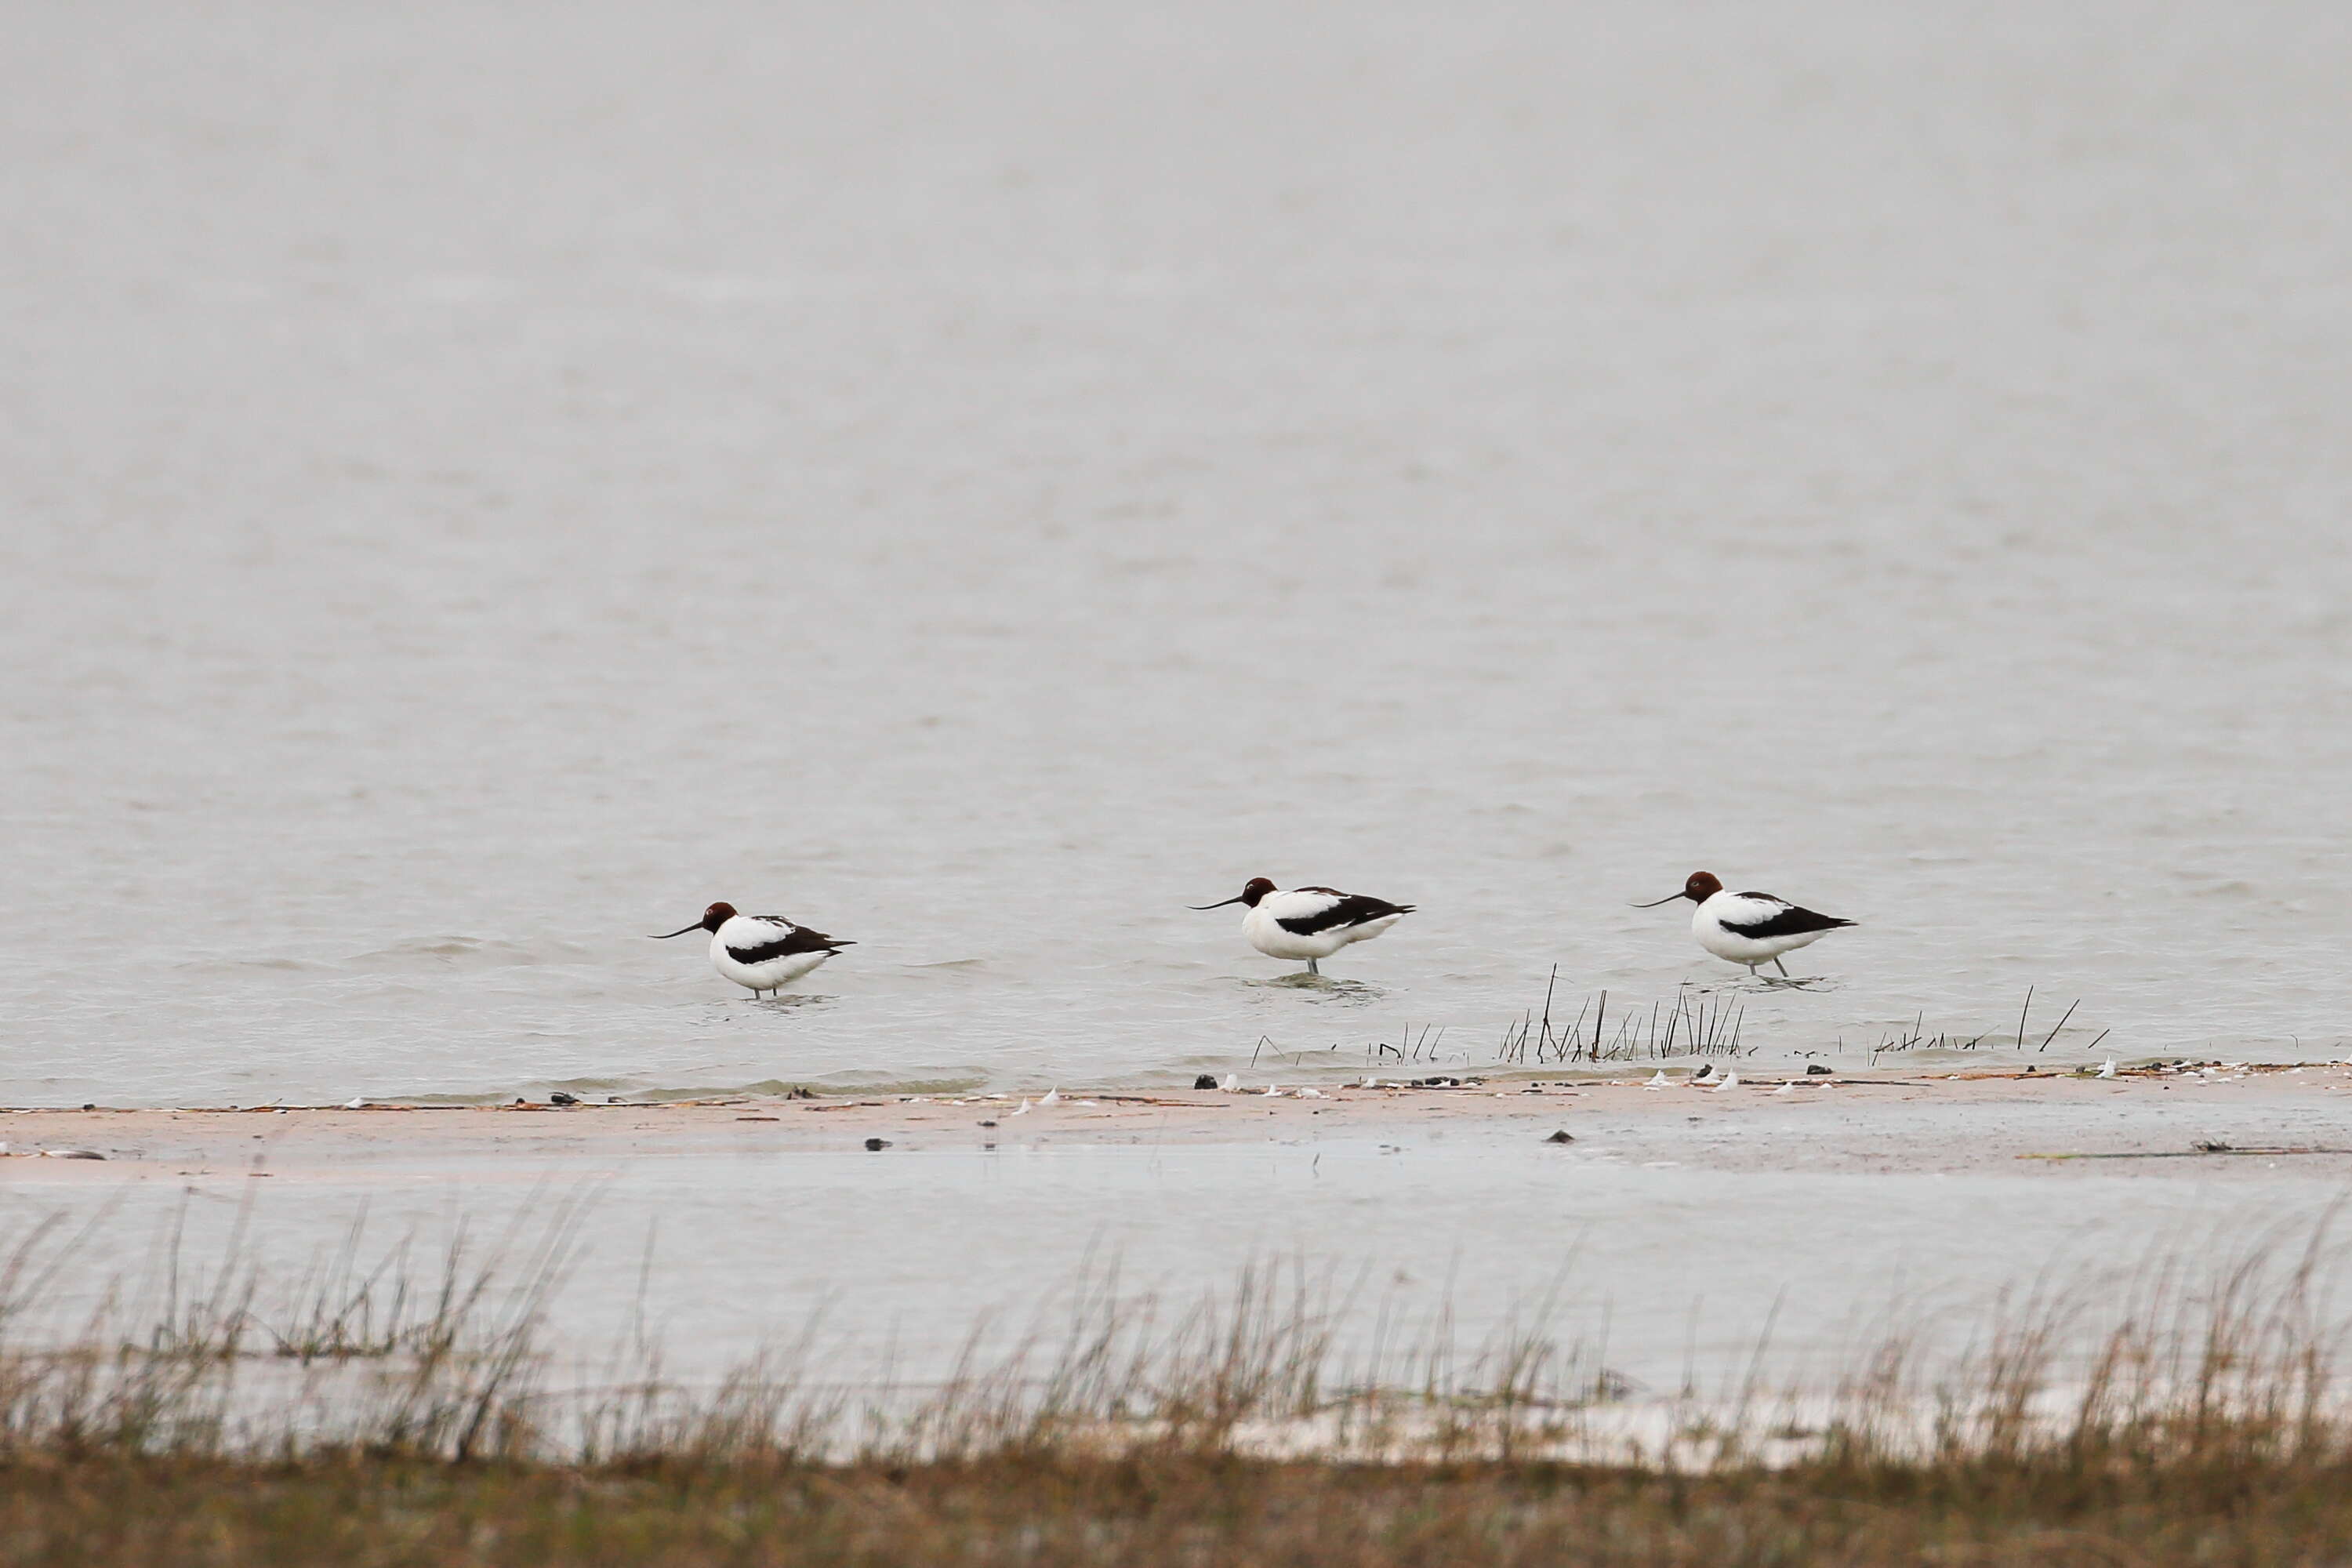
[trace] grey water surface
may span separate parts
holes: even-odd
[[[561,1259],[536,1339],[564,1373],[612,1372],[614,1352],[651,1345],[668,1375],[709,1381],[767,1351],[790,1351],[802,1373],[837,1386],[939,1386],[971,1352],[984,1367],[1032,1342],[1049,1368],[1087,1300],[1164,1335],[1203,1304],[1233,1305],[1252,1279],[1278,1321],[1299,1310],[1333,1335],[1334,1369],[1371,1386],[1421,1387],[1416,1360],[1444,1353],[1475,1388],[1517,1335],[1538,1335],[1570,1361],[1549,1371],[1570,1385],[1606,1367],[1640,1400],[1729,1396],[1763,1368],[1772,1388],[1826,1394],[1898,1339],[1944,1372],[2025,1328],[2051,1330],[2071,1359],[2126,1321],[2196,1339],[2227,1303],[2306,1307],[2322,1338],[2341,1331],[2351,1274],[2337,1163],[2288,1158],[2118,1164],[2003,1160],[1962,1172],[1942,1167],[1976,1118],[1949,1105],[1874,1100],[1867,1142],[1839,1131],[1858,1108],[1811,1100],[1768,1121],[1691,1094],[1687,1121],[1626,1116],[1623,1089],[1561,1110],[1579,1136],[1561,1147],[1495,1121],[1312,1131],[1209,1142],[1097,1136],[1041,1116],[984,1133],[958,1117],[894,1128],[889,1149],[778,1147],[764,1126],[635,1150],[459,1151],[359,1134],[338,1159],[278,1150],[272,1118],[258,1115],[247,1168],[219,1144],[202,1154],[152,1127],[129,1147],[91,1127],[113,1160],[163,1157],[183,1180],[123,1178],[124,1166],[26,1163],[0,1191],[0,1243],[30,1258],[10,1327],[16,1342],[87,1342],[97,1321],[135,1345],[192,1302],[246,1300],[255,1345],[338,1309],[382,1331],[401,1302],[421,1316],[446,1281],[489,1278],[478,1333],[530,1294],[544,1248]],[[2282,1110],[2222,1095],[2192,1106],[2151,1096],[2132,1104],[2013,1106],[2010,1124],[2057,1147],[2093,1129],[2175,1139],[2190,1128],[2247,1144],[2327,1137],[2331,1101]],[[1901,1160],[1906,1144],[1935,1150],[1925,1169]]]
[[[0,1100],[150,1104],[744,1086],[1149,1085],[1249,1067],[1259,1077],[1486,1066],[1554,973],[1564,1014],[1608,991],[1612,1030],[1690,986],[1741,1011],[1743,1048],[1855,1064],[1914,1034],[1993,1037],[1935,1058],[2344,1055],[2352,1039],[2343,889],[2352,877],[2351,11],[2312,3],[1580,5],[171,5],[20,6],[0,67]],[[1820,984],[1769,989],[1696,952],[1682,910],[1631,910],[1701,868],[1861,921],[1791,962]],[[1413,901],[1421,911],[1298,988],[1206,904],[1257,873]],[[698,942],[647,942],[720,898],[857,941],[794,999],[761,1005],[710,973]]]

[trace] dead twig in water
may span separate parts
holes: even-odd
[[[2047,1047],[2057,1033],[2062,1031],[2065,1024],[2079,1006],[2079,997],[2067,1010],[2061,1019],[2059,1025],[2054,1027],[2037,1048],[2039,1052],[2046,1052]]]

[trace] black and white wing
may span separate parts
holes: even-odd
[[[1271,914],[1281,929],[1297,935],[1310,935],[1362,925],[1382,918],[1412,912],[1416,906],[1400,905],[1370,896],[1348,894],[1328,888],[1307,887],[1269,896],[1265,902],[1272,906]]]
[[[788,955],[821,952],[831,953],[855,942],[835,939],[778,916],[743,917],[762,930],[744,946],[730,941],[725,950],[736,963],[749,965]]]
[[[1825,915],[1793,904],[1772,894],[1750,891],[1735,895],[1732,906],[1716,915],[1717,924],[1729,934],[1753,940],[1798,935],[1851,926],[1856,922],[1843,918]]]

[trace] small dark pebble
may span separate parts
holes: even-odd
[[[1196,1077],[1192,1088],[1197,1090],[1213,1090],[1218,1089],[1219,1081],[1214,1075],[1202,1074]]]
[[[814,1090],[805,1087],[795,1087],[788,1092],[784,1098],[792,1100],[814,1100],[819,1098]]]
[[[1831,1076],[1834,1070],[1820,1063],[1814,1063],[1807,1065],[1806,1071],[1807,1076]]]
[[[865,1148],[871,1152],[877,1152],[891,1146],[887,1141],[878,1137],[870,1137],[865,1141]]]
[[[525,1105],[529,1103],[526,1098],[518,1096],[513,1103],[519,1106]]]
[[[80,1108],[85,1111],[94,1111],[97,1108],[95,1102],[86,1103]]]
[[[2225,1142],[2211,1141],[2201,1141],[2192,1144],[2192,1148],[2196,1152],[2210,1153],[2222,1153],[2233,1152],[2232,1146]]]
[[[1549,1144],[1565,1144],[1574,1142],[1573,1136],[1564,1130],[1555,1131],[1543,1141]]]
[[[612,1095],[607,1097],[606,1104],[611,1105],[617,1105],[625,1103],[624,1097],[617,1095]]]
[[[977,1124],[982,1129],[995,1129],[999,1124],[995,1120],[982,1120]]]
[[[564,1106],[575,1105],[580,1103],[578,1097],[564,1091],[558,1090],[551,1093],[550,1097],[551,1103]]]

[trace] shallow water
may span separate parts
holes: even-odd
[[[123,1179],[120,1168],[16,1171],[0,1247],[13,1249],[51,1215],[66,1222],[31,1252],[41,1280],[15,1331],[19,1342],[85,1335],[104,1303],[131,1339],[253,1271],[250,1339],[293,1338],[321,1300],[333,1310],[370,1296],[378,1327],[397,1286],[430,1306],[450,1244],[462,1236],[459,1286],[488,1264],[497,1278],[477,1327],[496,1324],[573,1203],[581,1206],[540,1341],[567,1375],[593,1376],[650,1345],[671,1377],[713,1379],[763,1352],[793,1352],[799,1374],[837,1386],[936,1385],[972,1351],[984,1368],[1027,1342],[1050,1360],[1085,1300],[1117,1300],[1122,1322],[1170,1331],[1196,1305],[1225,1302],[1252,1272],[1283,1310],[1297,1298],[1334,1336],[1334,1364],[1370,1383],[1413,1388],[1435,1354],[1475,1383],[1479,1358],[1528,1333],[1643,1398],[1726,1397],[1760,1370],[1772,1389],[1826,1393],[1895,1336],[1939,1365],[2027,1321],[2093,1338],[2158,1303],[2195,1325],[2235,1268],[2309,1268],[2308,1291],[2329,1324],[2352,1264],[2333,1231],[2342,1184],[2280,1162],[2157,1178],[2032,1163],[1958,1176],[1858,1163],[1851,1171],[1710,1169],[1726,1143],[1818,1138],[1820,1125],[1768,1129],[1715,1118],[1665,1161],[1605,1108],[1582,1114],[1569,1149],[1481,1125],[1242,1143],[1120,1146],[1013,1137],[983,1150],[965,1126],[907,1129],[890,1151],[776,1149],[748,1130],[739,1147],[630,1159],[424,1157],[393,1145],[354,1148],[347,1166],[274,1160],[257,1134],[252,1181],[230,1159],[188,1159],[184,1181]],[[1885,1106],[1888,1136],[1950,1134],[1937,1107]],[[2019,1121],[2063,1121],[2050,1107],[2026,1104]]]
[[[0,1099],[152,1103],[747,1085],[1153,1083],[1213,1071],[1396,1070],[1381,1046],[1482,1067],[1557,967],[1567,1014],[1605,988],[1615,1018],[1738,974],[1696,953],[1675,910],[1632,911],[1699,866],[1864,922],[1801,955],[1817,988],[1739,987],[1744,1047],[1844,1060],[1910,1034],[2040,1037],[2081,999],[2043,1057],[2345,1053],[2346,789],[2352,781],[2352,449],[2340,437],[2352,315],[2352,112],[2339,74],[2352,24],[2336,5],[1803,6],[1030,8],[182,9],[131,1],[31,15],[0,68],[10,233],[0,447]],[[1422,912],[1328,967],[1362,989],[1284,987],[1211,901],[1258,873],[1414,901]],[[794,1005],[755,1005],[665,931],[719,898],[857,939]]]

